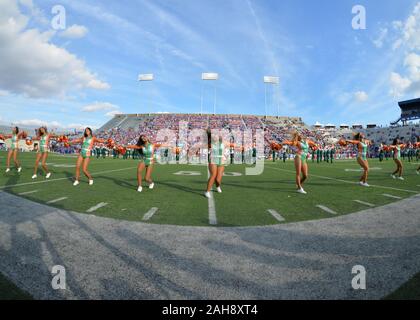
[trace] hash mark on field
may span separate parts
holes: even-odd
[[[155,207],[153,208],[152,208],[144,215],[143,220],[144,221],[149,221],[158,210],[159,209]]]
[[[97,206],[92,207],[85,212],[90,213],[91,213],[99,209],[108,205],[108,203],[106,203],[102,202],[96,205]]]
[[[280,215],[277,211],[273,209],[268,209],[270,210],[267,210],[276,220],[280,222],[284,222],[285,220],[285,218]]]
[[[383,196],[394,199],[398,199],[399,200],[403,198],[400,197],[388,194],[383,194]]]
[[[337,215],[337,214],[338,213],[333,210],[325,206],[321,205],[317,205],[316,207],[328,213],[332,214]]]
[[[38,192],[40,190],[32,190],[34,191],[30,191],[17,194],[21,196],[33,194]]]
[[[354,202],[364,205],[371,207],[375,207],[375,205],[370,203],[358,200],[354,200]]]
[[[215,205],[214,197],[213,192],[210,197],[209,199],[208,197],[208,202],[209,220],[209,224],[212,225],[217,225],[217,221]],[[208,170],[208,177],[210,177],[210,173]]]
[[[47,202],[46,204],[52,204],[68,199],[68,197],[60,197],[62,198],[55,199]]]

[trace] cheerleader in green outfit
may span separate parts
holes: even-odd
[[[369,187],[369,184],[367,183],[369,170],[369,165],[367,157],[367,153],[369,145],[370,145],[370,141],[366,139],[362,133],[358,133],[354,136],[354,140],[346,140],[345,142],[350,144],[357,145],[358,149],[358,153],[357,160],[358,164],[362,167],[364,172],[359,182],[361,186],[365,187]]]
[[[31,179],[37,179],[38,169],[40,161],[41,163],[42,168],[46,174],[45,178],[48,179],[51,177],[51,173],[48,169],[46,163],[48,157],[49,151],[49,146],[50,140],[56,138],[56,136],[48,133],[48,131],[46,127],[42,127],[37,130],[38,136],[32,140],[39,141],[39,148],[36,157],[34,170],[34,174]]]
[[[207,133],[208,137],[209,151],[209,177],[207,185],[207,189],[204,195],[207,198],[211,198],[211,191],[215,183],[216,185],[216,189],[218,193],[222,193],[221,186],[226,164],[226,160],[227,158],[225,152],[226,150],[225,145],[221,136],[215,136],[212,140],[212,135],[210,129]]]
[[[393,144],[389,147],[393,152],[393,159],[397,166],[397,169],[390,176],[394,179],[404,180],[403,176],[403,164],[401,160],[401,149],[407,148],[405,144],[401,144],[398,138],[397,138],[393,140]]]
[[[314,142],[308,139],[303,138],[302,135],[297,132],[293,134],[293,141],[286,141],[282,142],[283,145],[287,145],[292,146],[297,148],[297,152],[294,160],[295,164],[296,174],[296,184],[298,189],[297,192],[303,194],[307,194],[303,187],[304,183],[308,177],[308,156],[310,148],[318,147]]]
[[[12,157],[16,168],[18,173],[20,173],[22,169],[17,157],[18,155],[18,147],[19,141],[20,139],[24,139],[27,137],[27,133],[23,131],[21,133],[18,127],[14,127],[12,130],[12,134],[10,135],[0,136],[2,140],[11,139],[11,146],[9,150],[8,149],[7,162],[6,167],[7,167],[5,172],[8,173],[10,172],[10,164]]]
[[[140,135],[137,145],[132,145],[126,146],[126,148],[139,150],[140,156],[137,172],[138,187],[137,191],[141,193],[143,190],[142,183],[143,179],[142,174],[143,176],[143,171],[146,171],[144,179],[148,184],[149,189],[154,189],[155,185],[151,177],[153,170],[155,160],[154,155],[155,157],[155,149],[162,147],[167,147],[166,145],[160,144],[154,144],[150,142],[149,138],[145,135]]]
[[[418,136],[417,139],[417,144],[416,142],[414,146],[415,148],[416,149],[420,149],[420,136]],[[420,165],[416,171],[416,174],[419,175],[420,175]],[[419,154],[420,152],[420,150],[417,150],[417,154]]]
[[[93,132],[90,128],[86,128],[84,132],[83,138],[73,140],[68,143],[71,144],[82,144],[81,150],[79,155],[77,159],[76,167],[75,180],[73,184],[75,186],[77,186],[81,183],[79,182],[80,176],[80,168],[82,167],[83,172],[89,181],[89,185],[93,185],[94,181],[88,170],[88,167],[92,156],[92,152],[93,146],[97,143],[106,143],[107,140],[103,139],[99,139],[93,136]]]

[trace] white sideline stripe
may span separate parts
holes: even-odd
[[[280,222],[284,222],[285,220],[285,218],[280,215],[277,211],[273,209],[268,209],[270,210],[267,210],[276,220]]]
[[[370,203],[358,200],[354,200],[354,202],[364,205],[371,207],[375,207],[375,205]]]
[[[152,208],[144,215],[143,220],[144,221],[149,221],[158,210],[159,209],[155,207],[153,208]]]
[[[360,183],[358,182],[350,181],[339,179],[311,174],[309,175],[311,176],[323,179],[336,181],[350,184],[354,184],[356,185]],[[402,189],[390,187],[375,185],[370,185],[370,187],[374,187],[379,188],[406,192],[418,194],[419,192],[417,191]],[[287,170],[286,169],[274,168],[268,165],[266,165],[269,169],[286,172],[291,173],[295,173],[295,171]]]
[[[56,199],[46,202],[46,204],[51,204],[55,203],[68,199],[68,197],[63,197]]]
[[[394,199],[403,199],[400,197],[388,194],[383,194],[383,196]]]
[[[32,191],[30,191],[17,194],[21,196],[37,193],[39,190],[34,190]]]
[[[62,178],[52,179],[34,182],[24,183],[12,185],[2,186],[0,186],[0,190],[14,187],[18,187],[22,186],[40,184],[47,183],[57,181],[67,180],[71,180],[74,178],[70,177],[72,178]],[[110,173],[128,170],[136,169],[138,167],[132,167],[128,168],[120,169],[104,171],[100,172],[92,173],[92,176],[97,176],[95,175]]]
[[[328,213],[336,215],[338,213],[333,210],[325,206],[321,205],[317,205],[316,207]]]
[[[210,198],[208,198],[208,202],[209,220],[209,224],[212,225],[217,225],[217,219],[215,205],[214,196],[212,192]],[[210,173],[208,170],[208,178],[210,177]]]
[[[85,212],[90,213],[91,213],[99,209],[108,205],[108,203],[106,203],[102,202],[96,205],[97,206],[92,207]]]

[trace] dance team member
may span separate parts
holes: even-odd
[[[49,151],[49,144],[51,139],[57,138],[57,136],[48,133],[47,127],[42,127],[37,130],[38,137],[31,139],[34,141],[39,141],[39,144],[35,162],[34,173],[31,179],[37,179],[38,169],[40,161],[43,169],[46,175],[45,178],[48,179],[51,177],[51,173],[48,169],[46,163],[48,157]]]
[[[98,143],[103,143],[107,142],[107,140],[94,137],[91,128],[87,127],[84,132],[83,138],[73,140],[68,142],[70,144],[82,144],[80,153],[77,159],[76,165],[75,180],[73,184],[75,186],[77,186],[81,183],[79,182],[80,176],[80,168],[83,167],[83,172],[89,181],[89,185],[93,185],[94,181],[88,170],[88,167],[91,159],[93,146]]]
[[[416,142],[415,147],[417,150],[417,155],[416,158],[417,156],[417,160],[420,152],[420,136],[418,136],[417,139],[417,144]],[[420,165],[416,171],[416,174],[419,175],[420,175]]]
[[[310,140],[302,136],[299,132],[295,132],[293,135],[292,141],[285,141],[280,144],[284,145],[288,145],[297,148],[297,152],[294,160],[296,173],[296,184],[298,189],[297,192],[303,194],[307,194],[303,187],[304,184],[308,177],[308,156],[310,148],[318,148],[317,144]]]
[[[138,187],[137,191],[141,193],[143,190],[142,183],[143,179],[142,175],[144,170],[145,172],[144,180],[148,183],[149,189],[154,189],[155,185],[151,177],[153,170],[155,160],[154,157],[155,150],[161,147],[170,147],[162,144],[155,144],[151,143],[149,138],[145,135],[141,135],[136,145],[129,145],[124,148],[139,150],[140,156],[137,172]]]
[[[209,178],[207,184],[207,189],[204,194],[206,198],[211,198],[211,191],[215,183],[216,185],[216,189],[218,193],[222,193],[221,184],[222,186],[222,179],[224,174],[226,163],[227,158],[225,154],[226,148],[222,136],[216,136],[212,137],[211,129],[207,131],[209,150],[209,166],[208,164],[209,172]]]
[[[397,169],[390,176],[394,179],[404,180],[403,176],[402,178],[403,172],[403,164],[401,160],[401,149],[407,148],[405,144],[401,144],[398,138],[396,138],[391,146],[389,146],[390,150],[393,151],[393,159],[397,166]],[[396,174],[397,175],[399,176],[397,178]]]
[[[24,131],[20,132],[19,128],[17,126],[12,128],[12,133],[9,135],[0,136],[1,140],[11,139],[11,146],[9,150],[8,151],[6,167],[6,173],[10,173],[10,164],[12,157],[16,168],[18,173],[20,173],[22,169],[22,168],[18,159],[18,150],[19,140],[28,138],[27,137],[27,133]]]
[[[364,172],[360,180],[360,185],[364,187],[370,187],[368,183],[367,184],[369,169],[369,164],[367,158],[367,154],[368,148],[371,143],[369,140],[365,139],[364,135],[362,133],[358,133],[354,135],[354,140],[345,140],[345,141],[344,145],[348,143],[352,144],[357,146],[358,150],[357,163],[363,168]]]

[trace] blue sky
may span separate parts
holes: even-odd
[[[342,0],[134,0],[130,1],[34,0],[2,0],[0,4],[0,75],[0,123],[25,125],[46,122],[51,127],[100,126],[115,113],[180,112],[200,112],[200,92],[204,92],[204,111],[213,111],[213,83],[200,81],[201,72],[218,72],[221,78],[217,83],[218,98],[217,113],[265,114],[263,76],[271,75],[280,77],[280,87],[268,89],[268,114],[290,116],[301,116],[310,125],[317,121],[339,124],[353,122],[387,124],[399,116],[397,101],[419,97],[420,90],[420,2],[411,0],[354,1]],[[352,7],[359,4],[366,8],[367,30],[353,30],[352,25]],[[53,30],[51,23],[53,16],[51,10],[58,3],[66,9],[66,30]],[[141,84],[136,81],[138,73],[155,73],[155,81]]]

